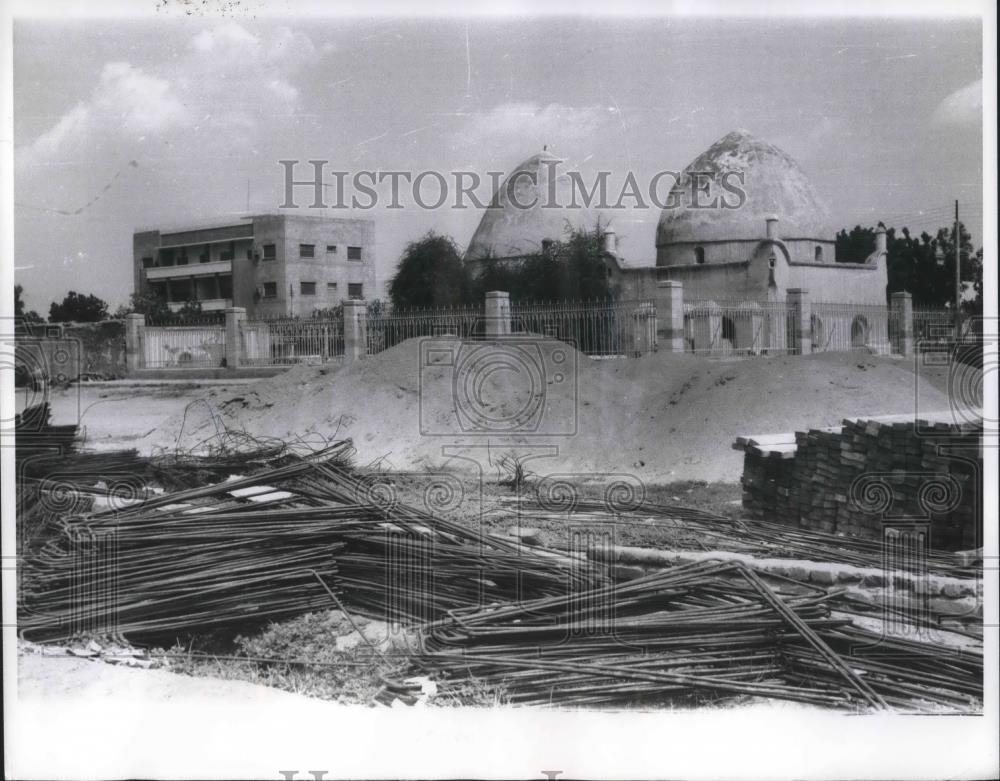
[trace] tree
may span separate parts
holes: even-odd
[[[150,317],[164,317],[171,314],[165,298],[150,291],[145,293],[131,293],[129,304],[124,306],[120,306],[115,313],[115,318],[122,318],[126,315],[134,313],[146,315]]]
[[[93,295],[86,295],[79,294],[74,291],[70,291],[61,303],[53,302],[50,306],[49,321],[54,323],[61,322],[97,322],[108,318],[108,304],[101,299]]]
[[[924,231],[918,238],[911,235],[905,226],[899,233],[893,228],[887,229],[887,298],[892,292],[903,291],[911,293],[914,305],[924,307],[952,306],[954,301],[955,241],[954,228],[940,228],[933,237]],[[961,252],[961,280],[971,284],[976,293],[976,300],[963,302],[963,309],[972,312],[982,310],[982,249],[974,251],[970,235],[960,222]],[[836,237],[836,250],[838,262],[862,262],[873,250],[875,243],[875,229],[856,226],[851,231],[841,230]],[[938,248],[942,256],[939,263]]]
[[[568,228],[565,240],[546,243],[541,250],[516,263],[487,262],[477,281],[479,296],[487,290],[507,290],[514,300],[529,301],[605,300],[609,295],[608,278],[604,257],[605,228],[598,222],[593,229]]]
[[[469,302],[472,287],[469,273],[462,261],[461,253],[452,238],[430,231],[422,238],[407,245],[400,260],[396,273],[390,282],[388,291],[393,307],[397,309],[440,307],[452,307]]]
[[[41,323],[45,321],[36,311],[32,310],[25,311],[25,304],[23,300],[23,285],[16,284],[14,290],[14,311],[15,317],[26,323]]]

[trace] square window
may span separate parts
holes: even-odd
[[[303,258],[311,258],[315,257],[315,245],[311,244],[299,244],[299,256]]]
[[[276,244],[264,244],[262,248],[262,256],[264,260],[272,260],[276,259]]]
[[[263,285],[263,298],[277,298],[277,287],[276,282],[265,282]]]
[[[362,248],[359,246],[348,246],[347,251],[347,256],[348,260],[358,261],[362,260]]]
[[[338,287],[338,283],[334,282],[328,282],[326,286],[328,291],[329,292],[333,292],[337,291]]]
[[[337,251],[337,245],[333,244],[330,244],[326,245],[326,252],[331,254],[335,254]]]
[[[154,267],[154,257],[142,257],[142,264],[143,268],[149,268]]]
[[[300,284],[300,291],[301,295],[305,296],[307,295],[311,296],[316,294],[316,282],[311,282],[301,281]]]
[[[362,283],[348,283],[348,296],[350,299],[357,300],[363,299],[364,296]]]

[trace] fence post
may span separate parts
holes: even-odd
[[[895,323],[895,338],[892,347],[893,351],[905,357],[913,356],[914,341],[912,295],[907,292],[893,292],[891,296],[890,321]]]
[[[656,350],[656,327],[657,318],[655,306],[650,302],[642,302],[632,315],[634,321],[633,338],[633,354],[639,357]]]
[[[802,355],[809,355],[812,351],[811,316],[811,304],[808,290],[800,288],[791,288],[786,291],[786,300],[789,310],[788,316],[792,318],[794,341],[790,346],[795,354]]]
[[[232,370],[239,367],[241,358],[241,335],[240,322],[246,319],[246,309],[242,307],[229,307],[225,310],[225,332],[226,336],[225,347],[225,364],[227,368]]]
[[[488,338],[507,336],[511,334],[511,313],[509,293],[505,291],[487,291],[485,295],[484,310],[486,320],[485,325],[485,333]]]
[[[343,302],[344,333],[344,350],[345,362],[351,362],[363,358],[367,352],[367,302],[363,300],[350,299]]]
[[[683,284],[679,281],[671,280],[658,283],[657,320],[657,328],[663,323],[663,330],[659,332],[662,336],[666,352],[681,353],[685,352]],[[659,313],[662,304],[663,317],[661,321]]]
[[[126,367],[129,372],[144,368],[144,358],[142,344],[142,330],[145,326],[145,314],[131,313],[125,316],[125,341]]]

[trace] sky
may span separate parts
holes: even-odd
[[[608,169],[619,184],[629,170],[642,182],[661,170],[680,170],[721,136],[740,127],[780,147],[798,161],[830,208],[835,228],[879,222],[920,232],[947,224],[956,198],[978,247],[982,229],[982,28],[975,19],[631,19],[570,17],[442,19],[190,18],[14,21],[15,267],[28,307],[43,313],[69,290],[96,294],[116,308],[132,291],[132,233],[137,229],[228,222],[250,213],[277,213],[284,197],[282,159],[327,160],[329,170],[366,170],[507,171],[545,146],[584,173]],[[450,234],[463,249],[482,215],[473,209],[385,208],[386,197],[375,210],[298,211],[375,219],[379,286],[386,284],[406,243],[431,230]],[[654,263],[657,208],[619,210],[611,216],[625,260],[637,266]]]

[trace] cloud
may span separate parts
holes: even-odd
[[[17,149],[18,163],[29,165],[90,159],[100,151],[140,157],[154,142],[161,142],[159,150],[207,149],[223,143],[228,148],[252,145],[264,118],[286,115],[296,109],[300,93],[293,80],[303,67],[317,55],[309,36],[281,27],[257,36],[233,21],[202,30],[192,37],[184,55],[153,73],[121,60],[105,63],[89,98],[75,105],[34,141]]]
[[[982,93],[983,87],[982,80],[978,80],[968,85],[956,90],[942,100],[935,110],[932,116],[933,124],[941,126],[956,126],[979,125],[982,120]]]

